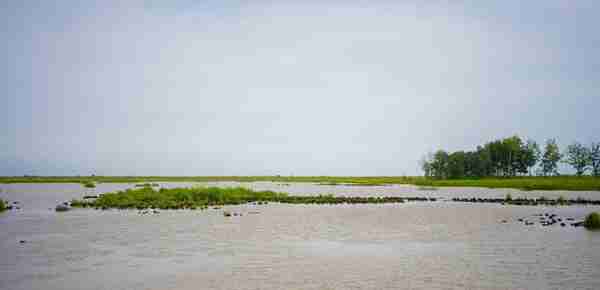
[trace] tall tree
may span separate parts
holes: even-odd
[[[522,149],[521,168],[526,168],[526,172],[522,172],[525,173],[532,174],[532,169],[537,163],[540,159],[541,152],[537,142],[532,140],[528,140]]]
[[[598,177],[600,176],[600,143],[593,143],[590,147],[590,154],[592,171],[592,175]]]
[[[477,165],[474,170],[474,176],[481,177],[493,175],[494,170],[489,149],[487,145],[485,146],[478,146],[476,154],[477,154]]]
[[[541,162],[542,164],[542,171],[545,176],[550,175],[558,175],[557,164],[561,159],[562,157],[558,146],[555,139],[548,139],[546,142],[544,151]]]
[[[519,136],[513,136],[512,137],[506,138],[502,140],[502,152],[503,156],[502,160],[503,168],[503,172],[505,176],[515,176],[519,168],[521,156],[521,152],[522,142]]]
[[[432,175],[432,167],[433,153],[428,153],[427,155],[423,156],[421,160],[420,161],[421,169],[423,170],[425,178],[426,177],[431,177]]]
[[[432,163],[431,164],[432,176],[438,178],[447,178],[448,176],[448,158],[449,156],[447,152],[443,150],[439,150],[434,154]]]
[[[584,174],[591,164],[591,153],[590,149],[579,143],[575,142],[567,147],[567,149],[564,162],[572,166],[576,171],[576,175],[580,176]]]
[[[454,179],[463,178],[465,175],[465,153],[462,151],[452,152],[448,157],[448,177],[451,178],[456,178]]]

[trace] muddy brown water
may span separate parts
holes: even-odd
[[[288,205],[282,204],[227,206],[227,210],[242,213],[241,217],[224,217],[221,210],[190,211],[186,210],[164,211],[154,215],[141,215],[135,210],[107,210],[76,209],[65,213],[55,213],[52,208],[58,203],[80,197],[87,193],[99,193],[133,187],[133,184],[99,184],[96,189],[85,189],[77,184],[1,184],[0,198],[20,202],[21,209],[0,214],[0,289],[600,289],[600,233],[569,226],[526,226],[516,220],[523,217],[535,221],[535,213],[551,213],[580,220],[591,211],[600,211],[600,207],[584,206],[550,207],[527,207],[447,202],[412,202],[401,204],[366,205]],[[578,197],[600,199],[600,192],[522,192],[517,190],[470,188],[440,188],[436,190],[421,190],[413,186],[326,186],[311,184],[282,184],[261,182],[241,184],[256,189],[268,189],[298,194],[425,196],[446,199],[454,197],[502,197],[510,192],[513,196]],[[160,183],[165,187],[192,186],[192,183]],[[240,183],[208,183],[220,186],[234,186]]]

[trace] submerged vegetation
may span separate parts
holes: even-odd
[[[584,222],[584,225],[587,229],[596,230],[600,229],[600,213],[596,212],[593,212],[587,216]]]
[[[271,191],[255,191],[241,187],[222,188],[214,187],[176,188],[169,189],[163,188],[156,190],[150,187],[139,188],[103,194],[93,200],[71,200],[71,207],[89,207],[105,209],[111,208],[126,209],[134,208],[139,209],[153,208],[166,209],[201,209],[209,206],[226,205],[232,205],[256,202],[260,203],[271,202],[298,204],[336,204],[347,203],[351,204],[372,203],[400,203],[406,200],[401,197],[345,197],[329,195],[309,196],[291,196],[284,193],[279,193]],[[411,198],[422,200],[430,200],[426,198]]]

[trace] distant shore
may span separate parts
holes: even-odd
[[[372,186],[396,184],[405,184],[430,187],[473,187],[496,188],[510,188],[526,190],[543,190],[600,191],[600,178],[588,176],[579,177],[573,176],[531,177],[490,178],[472,179],[435,179],[413,176],[371,176],[365,177],[343,176],[23,176],[13,177],[5,176],[0,178],[0,183],[78,183],[85,184],[90,182],[97,183],[137,183],[160,182],[274,182],[282,183],[297,182],[317,183],[324,185],[339,185]]]

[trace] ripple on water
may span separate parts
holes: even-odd
[[[43,191],[43,185],[26,186],[22,192],[16,184],[3,191],[13,201],[17,197],[24,205],[23,212],[2,215],[0,237],[0,289],[348,289],[430,289],[434,288],[475,289],[600,289],[600,233],[587,231],[583,228],[524,226],[517,219],[547,212],[579,219],[598,207],[522,207],[493,204],[429,203],[411,203],[387,205],[343,205],[329,206],[297,205],[233,206],[226,209],[244,213],[243,217],[225,218],[219,210],[195,211],[161,211],[160,215],[142,216],[135,211],[107,211],[77,210],[60,215],[48,210],[53,204],[78,196],[80,187],[53,185]],[[415,195],[410,187],[392,186],[370,188],[360,187],[322,187],[308,184],[292,185],[276,189],[294,192],[363,195]],[[439,189],[433,193],[419,193],[451,196],[475,193],[479,188],[468,191]],[[484,197],[505,195],[507,191],[484,191]],[[267,182],[250,185],[259,189],[270,189]],[[111,191],[122,185],[109,185]],[[19,239],[28,240],[26,244],[17,243]],[[245,214],[258,210],[260,214]]]

